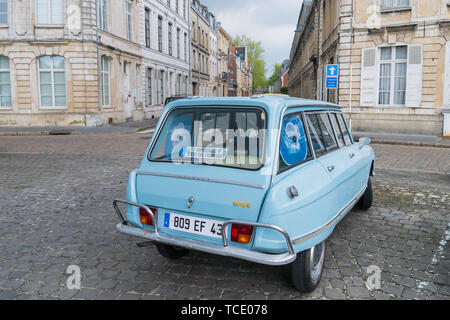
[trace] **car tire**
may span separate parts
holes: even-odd
[[[368,210],[372,205],[373,198],[373,194],[371,180],[369,177],[368,184],[366,190],[360,200],[358,201],[357,206],[360,210]]]
[[[182,248],[172,246],[163,244],[156,244],[156,248],[159,253],[164,257],[172,260],[179,259],[185,256],[189,251],[189,250]]]
[[[318,244],[312,248],[302,252],[298,253],[295,261],[291,263],[291,276],[294,287],[299,291],[303,293],[310,293],[316,289],[320,281],[322,275],[325,257],[326,247],[326,240]]]

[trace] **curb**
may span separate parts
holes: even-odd
[[[81,134],[80,132],[76,132],[58,131],[25,131],[23,132],[0,132],[0,136],[51,136],[49,135],[55,136],[68,135]]]
[[[446,148],[450,148],[450,144],[445,144],[426,142],[405,141],[387,140],[371,138],[372,142],[372,144],[377,144],[398,145],[412,146],[427,147]],[[354,137],[355,141],[359,141],[359,137]]]

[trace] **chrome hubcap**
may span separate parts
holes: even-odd
[[[319,244],[310,249],[309,262],[310,271],[312,280],[315,281],[319,278],[322,270],[325,256],[325,246],[324,242],[323,242]]]

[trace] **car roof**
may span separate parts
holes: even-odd
[[[321,110],[334,109],[341,109],[338,105],[323,101],[291,97],[283,95],[284,96],[276,95],[262,95],[255,95],[251,97],[200,97],[196,96],[192,97],[188,97],[184,99],[175,101],[169,104],[169,109],[179,106],[191,106],[195,105],[202,106],[258,106],[264,107],[270,113],[281,113],[285,108],[296,107],[307,109]]]

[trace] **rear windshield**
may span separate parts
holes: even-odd
[[[263,166],[266,131],[266,115],[264,111],[258,108],[185,108],[175,109],[168,115],[158,136],[149,154],[149,160],[154,161],[161,161],[222,166],[246,169],[257,170]]]

